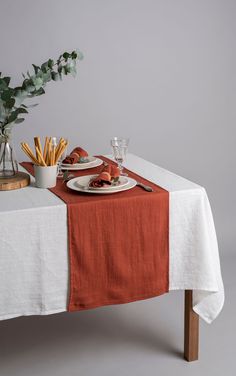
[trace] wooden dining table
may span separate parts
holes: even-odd
[[[70,264],[68,248],[68,229],[67,204],[52,192],[47,189],[40,189],[35,187],[33,175],[30,186],[16,190],[0,192],[0,320],[32,315],[45,315],[68,311],[68,305],[70,270]],[[203,187],[162,168],[133,154],[128,154],[124,165],[130,170],[169,192],[169,227],[168,242],[169,246],[168,285],[168,291],[181,290],[185,291],[184,336],[184,356],[187,361],[198,360],[199,338],[199,317],[209,323],[213,322],[222,309],[224,302],[224,292],[216,233],[211,209],[206,191]],[[23,167],[19,168],[24,171]]]

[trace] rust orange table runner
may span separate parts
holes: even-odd
[[[153,188],[155,192],[149,193],[137,187],[130,190],[110,195],[100,195],[80,193],[71,190],[58,178],[56,187],[49,189],[67,204],[69,257],[70,261],[70,292],[68,306],[68,311],[74,311],[92,308],[105,305],[125,303],[153,297],[168,292],[169,286],[169,193],[165,190],[128,170],[129,176],[140,182],[147,184]],[[96,174],[104,167],[100,166],[92,169],[72,172],[76,176]],[[33,164],[24,161],[21,165],[33,175]],[[109,163],[115,163],[103,157],[99,157]]]

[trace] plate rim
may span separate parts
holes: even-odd
[[[103,164],[103,160],[99,158],[96,158],[95,161],[94,161],[87,163],[81,163],[80,166],[74,167],[73,166],[75,165],[70,165],[71,167],[62,164],[61,167],[62,170],[75,171],[83,170],[92,168],[97,167]]]
[[[127,177],[129,181],[129,184],[128,184],[123,187],[111,190],[110,191],[106,190],[98,190],[100,191],[93,190],[89,190],[83,189],[73,185],[74,184],[76,179],[78,179],[78,177],[75,177],[67,182],[67,184],[66,184],[68,188],[78,192],[96,194],[109,194],[118,193],[123,191],[132,189],[133,188],[137,185],[137,181],[135,179],[128,177]],[[73,187],[70,186],[72,183]]]
[[[94,158],[94,160],[87,162],[80,163],[70,164],[66,164],[62,162],[61,165],[62,166],[66,167],[79,166],[86,165],[96,162],[96,160],[100,159],[94,156],[87,156],[90,157]]]

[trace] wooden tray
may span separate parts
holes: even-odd
[[[0,178],[0,191],[2,191],[18,189],[28,186],[30,183],[30,175],[26,173],[22,172],[18,172],[15,176],[7,178]]]

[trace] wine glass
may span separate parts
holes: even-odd
[[[67,148],[65,148],[65,149],[58,161],[58,170],[57,177],[59,178],[63,178],[62,163],[62,162],[65,158],[67,154]],[[56,147],[59,144],[61,137],[52,137],[52,146]],[[66,138],[65,141],[67,141]]]
[[[111,144],[112,148],[113,156],[118,165],[118,167],[120,171],[120,175],[125,176],[129,175],[127,173],[123,173],[123,163],[125,159],[128,148],[129,143],[129,139],[128,138],[118,137],[113,137],[111,140]]]

